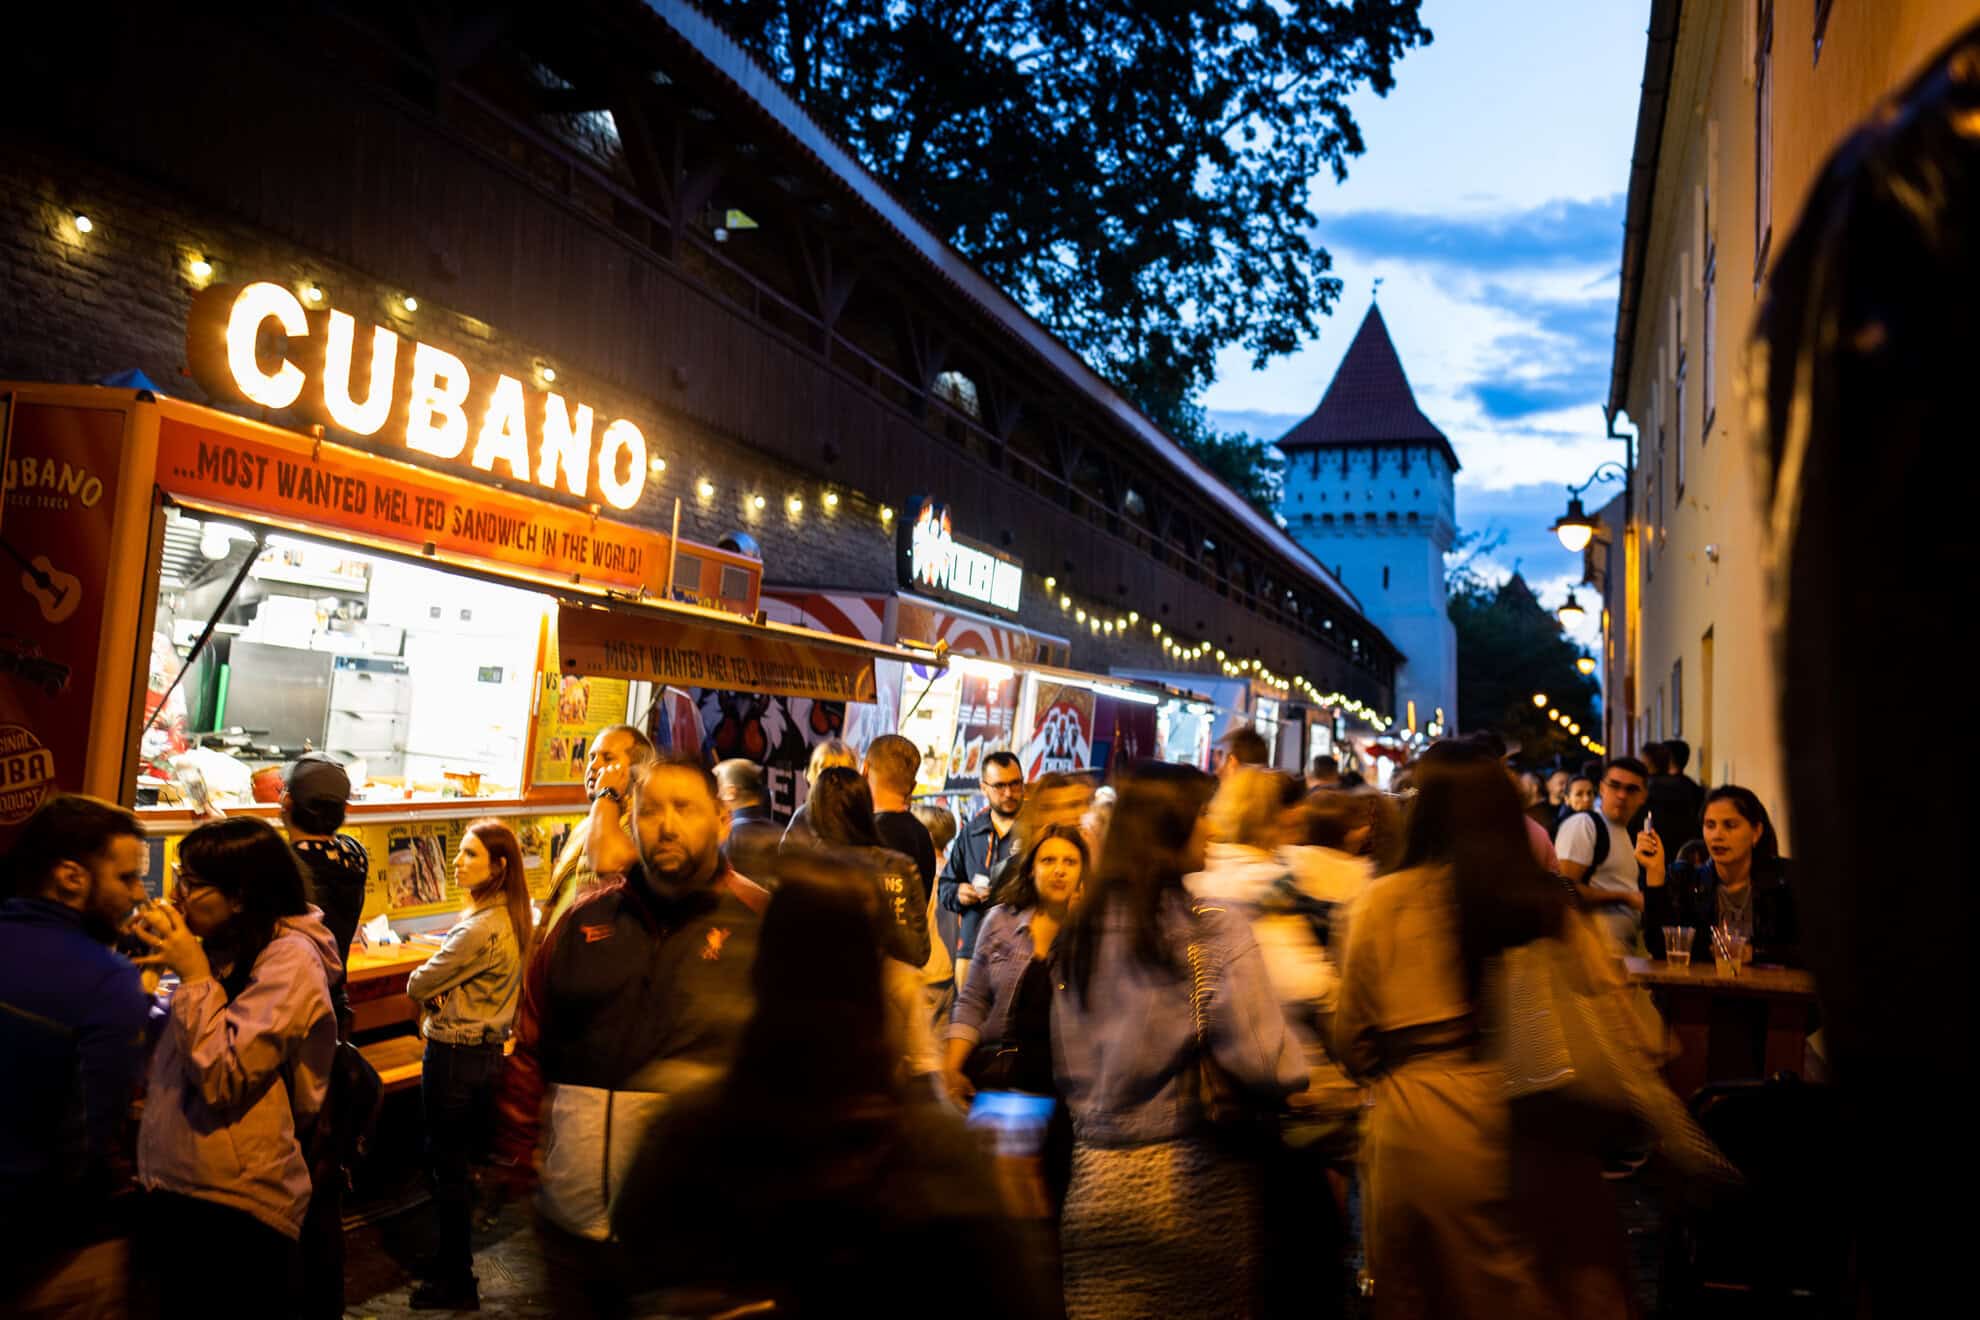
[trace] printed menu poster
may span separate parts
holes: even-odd
[[[922,755],[914,791],[917,795],[942,791],[947,783],[949,758],[954,746],[958,675],[953,671],[910,664],[902,688],[898,733],[911,740]]]
[[[560,674],[554,635],[550,640],[538,696],[536,745],[532,779],[534,785],[561,785],[582,784],[591,740],[606,728],[626,721],[630,685],[624,680]]]
[[[1046,773],[1075,773],[1087,770],[1091,766],[1095,695],[1089,688],[1042,683],[1038,687],[1036,721],[1029,740],[1019,755],[1026,779],[1033,780]]]
[[[984,758],[994,752],[1010,749],[1020,680],[1016,674],[997,676],[964,673],[959,679],[953,750],[948,761],[946,786],[951,790],[976,788]]]

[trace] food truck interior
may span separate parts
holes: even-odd
[[[551,596],[330,541],[167,507],[136,795],[140,806],[187,807],[202,793],[223,808],[279,798],[279,769],[305,750],[320,750],[346,763],[358,803],[519,798],[528,782],[579,783],[585,739],[545,738],[534,777],[526,774],[533,709],[555,605]],[[556,711],[553,728],[600,727],[625,720],[642,684],[589,682],[572,693],[593,709]]]

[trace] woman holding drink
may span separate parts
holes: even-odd
[[[1743,951],[1743,960],[1794,967],[1800,965],[1796,906],[1786,858],[1780,856],[1775,833],[1763,804],[1749,789],[1724,784],[1706,794],[1702,825],[1708,860],[1700,867],[1667,861],[1653,821],[1638,836],[1635,855],[1644,869],[1645,898],[1644,934],[1652,957],[1687,962],[1686,954],[1716,959],[1719,946]],[[1667,931],[1690,930],[1690,950],[1678,947],[1674,959]]]

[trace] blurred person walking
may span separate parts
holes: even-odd
[[[1305,781],[1309,793],[1341,788],[1338,759],[1331,755],[1323,754],[1312,757]]]
[[[1257,1170],[1250,1160],[1221,1146],[1212,1130],[1202,1075],[1206,1066],[1267,1113],[1306,1083],[1304,1062],[1285,1021],[1249,925],[1240,914],[1190,900],[1182,877],[1202,868],[1208,836],[1204,813],[1216,781],[1194,770],[1151,762],[1125,777],[1104,853],[1062,938],[1064,962],[1052,1022],[1058,1081],[1072,1115],[1076,1151],[1061,1233],[1067,1308],[1071,1318],[1255,1314],[1259,1289],[1260,1210]]]
[[[610,1216],[624,1186],[625,1160],[674,1095],[708,1083],[726,1070],[752,1006],[749,973],[766,892],[735,873],[722,854],[729,824],[717,801],[714,779],[697,760],[663,756],[632,771],[627,817],[632,834],[594,833],[591,842],[594,868],[619,876],[578,901],[538,945],[527,965],[499,1099],[498,1158],[518,1184],[538,1177],[537,1230],[555,1303],[574,1315],[617,1316],[628,1314],[629,1254],[610,1235]]]
[[[785,858],[784,879],[763,920],[760,952],[750,976],[756,1005],[727,1078],[683,1096],[639,1146],[612,1221],[617,1239],[638,1244],[637,1281],[695,1301],[698,1311],[808,1316],[921,1317],[933,1306],[947,1317],[1040,1320],[1053,1314],[1037,1263],[1004,1214],[978,1143],[948,1108],[901,1084],[886,1019],[874,890],[867,878],[829,852],[799,852]],[[957,1252],[979,1265],[958,1278]]]
[[[1639,881],[1640,869],[1627,825],[1644,801],[1649,774],[1643,762],[1631,757],[1610,758],[1600,775],[1598,808],[1562,821],[1557,833],[1560,872],[1605,933],[1611,952],[1618,957],[1634,955],[1641,949],[1640,925],[1645,902]]]
[[[590,859],[590,842],[594,831],[614,833],[623,843],[627,829],[625,821],[628,787],[632,773],[652,760],[656,750],[647,735],[632,725],[609,726],[594,737],[587,754],[585,788],[590,807],[587,817],[575,827],[554,863],[549,891],[541,906],[541,915],[531,938],[538,943],[577,901],[614,877],[598,873]]]
[[[949,915],[953,933],[949,949],[955,961],[955,978],[959,994],[966,983],[968,967],[988,909],[994,874],[1020,847],[1015,826],[1026,799],[1026,784],[1020,760],[1007,750],[986,755],[978,782],[987,804],[966,823],[941,873],[937,891],[939,907]]]
[[[119,1317],[127,1313],[131,1223],[127,1222],[129,1165],[128,1118],[144,1063],[147,1004],[136,966],[111,947],[136,906],[146,901],[144,830],[133,812],[81,795],[57,794],[43,801],[22,826],[4,871],[11,897],[0,904],[0,1051],[10,1075],[0,1097],[0,1312],[16,1317]]]
[[[888,995],[889,1018],[909,1074],[933,1079],[941,1072],[941,1060],[922,988],[921,973],[931,954],[926,899],[918,884],[918,868],[908,856],[883,844],[875,822],[874,804],[866,780],[850,769],[835,767],[823,771],[812,790],[810,821],[817,847],[832,849],[842,865],[851,865],[872,882],[884,932],[881,946],[888,959],[883,974]]]
[[[858,753],[840,738],[832,737],[818,743],[811,750],[805,775],[807,790],[816,783],[819,776],[825,769],[841,766],[857,770],[861,767]],[[810,827],[807,803],[799,803],[785,829],[782,841],[783,846],[807,845],[815,841]]]
[[[1567,896],[1532,857],[1515,788],[1495,758],[1477,746],[1445,741],[1419,757],[1401,868],[1374,881],[1354,906],[1334,1027],[1335,1055],[1373,1090],[1361,1147],[1364,1235],[1376,1317],[1584,1317],[1629,1314],[1620,1226],[1594,1156],[1527,1162],[1517,1156],[1503,1068],[1489,1050],[1499,954],[1562,930],[1572,913]]]
[[[323,1107],[338,1033],[330,986],[343,973],[335,942],[306,893],[304,870],[286,841],[265,821],[238,817],[199,826],[180,841],[170,903],[143,908],[132,930],[150,950],[137,963],[178,974],[151,1059],[138,1144],[138,1177],[149,1194],[144,1212],[161,1313],[165,1316],[287,1316],[297,1312],[301,1262],[298,1245],[312,1189],[303,1140]],[[214,1278],[215,1254],[227,1263],[224,1281]]]
[[[470,1164],[487,1156],[504,1048],[517,1007],[524,953],[532,944],[532,912],[520,843],[508,825],[483,818],[468,825],[455,860],[455,884],[468,894],[468,909],[437,952],[409,975],[406,993],[421,1009],[420,1032],[425,1041],[420,1086],[427,1160],[438,1224],[438,1250],[409,1302],[414,1309],[478,1309],[479,1297],[471,1250],[472,1190]]]
[[[957,988],[953,950],[958,928],[958,914],[948,912],[940,906],[939,893],[930,893],[928,904],[928,925],[930,932],[930,953],[922,968],[923,991],[932,1029],[939,1035],[946,1023]],[[945,874],[949,855],[958,835],[957,819],[947,806],[934,803],[918,803],[912,809],[916,818],[928,831],[937,856],[938,874]]]

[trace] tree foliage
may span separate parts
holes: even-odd
[[[1364,144],[1347,99],[1364,86],[1386,95],[1401,55],[1431,38],[1411,0],[858,0],[723,0],[710,6],[727,29],[783,81],[796,98],[935,229],[1177,437],[1214,456],[1220,438],[1191,407],[1214,378],[1218,350],[1240,345],[1259,366],[1312,338],[1341,291],[1327,252],[1313,241],[1309,191],[1324,173],[1339,181]]]
[[[1559,757],[1574,763],[1590,755],[1562,724],[1547,720],[1547,709],[1556,709],[1581,726],[1584,734],[1599,742],[1598,685],[1575,668],[1579,647],[1562,633],[1555,616],[1540,606],[1520,577],[1496,586],[1474,570],[1452,577],[1448,608],[1457,642],[1459,712],[1467,729],[1493,729],[1523,745],[1522,760],[1533,764]],[[1531,700],[1535,692],[1548,696],[1548,707],[1536,707]]]

